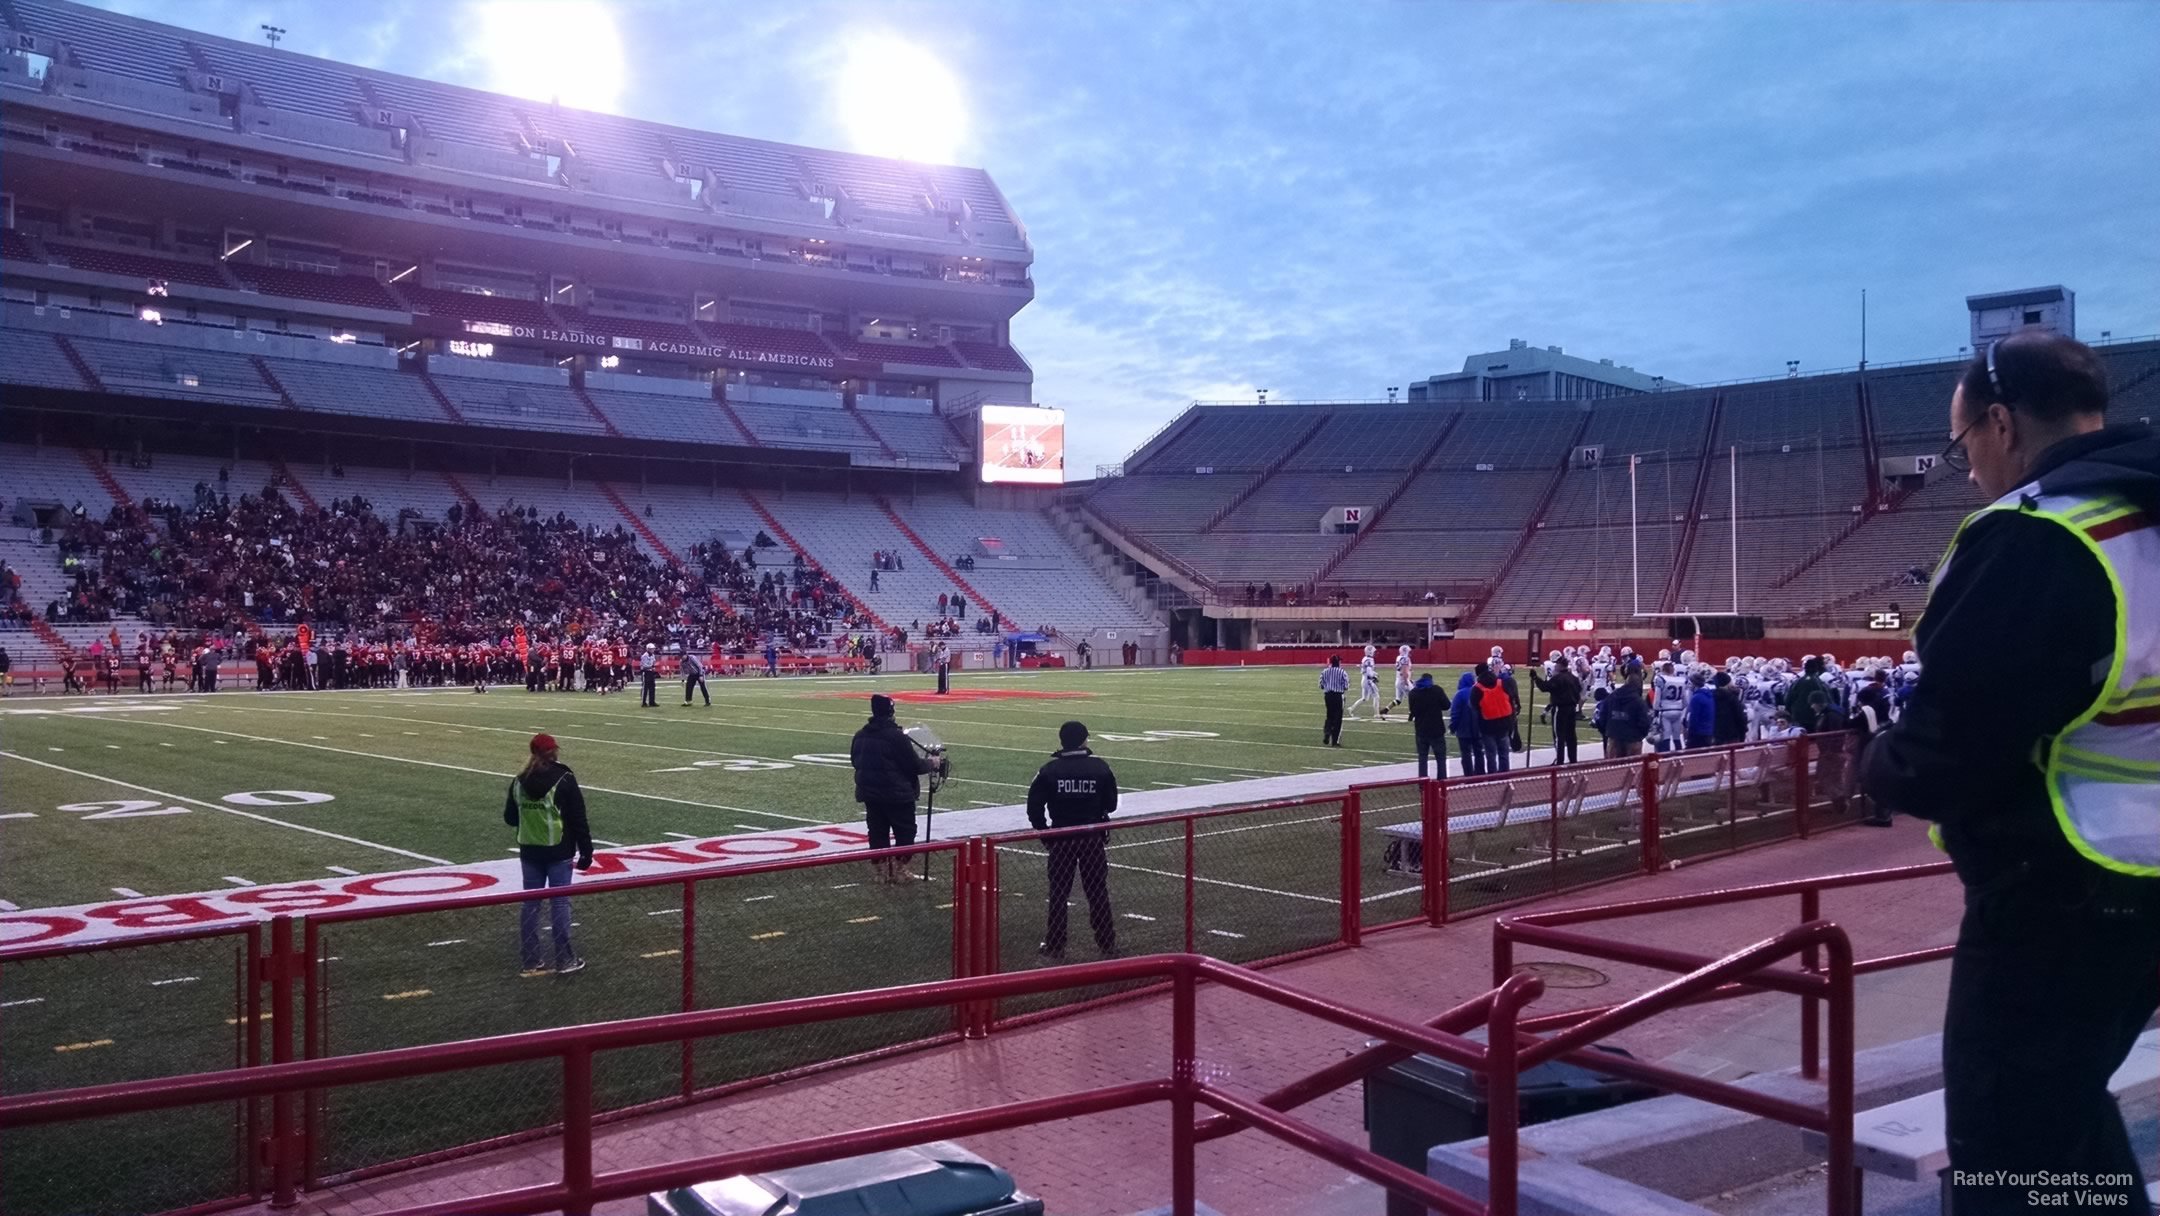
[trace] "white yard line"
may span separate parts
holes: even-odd
[[[434,865],[451,865],[451,861],[318,828],[294,823],[216,803],[175,794],[119,779],[70,768],[10,752],[0,752],[0,756],[99,782],[151,794],[159,798],[188,803],[211,810],[292,830],[337,840],[349,844],[370,848]]]
[[[370,759],[409,764],[494,777],[507,781],[514,774],[498,771],[392,755],[373,753],[298,741],[253,735],[241,732],[167,722],[173,728],[267,743],[296,747]],[[826,820],[721,804],[604,787],[585,785],[584,790],[767,817],[790,822],[826,826]]]
[[[13,912],[19,910],[19,905],[7,900],[0,900],[0,912]]]
[[[337,865],[328,865],[325,868],[333,872],[349,876],[358,876],[360,872],[351,868]]]
[[[141,892],[132,888],[115,886],[109,889],[115,894],[127,899],[139,899],[144,897]]]
[[[258,885],[252,880],[244,877],[227,875],[223,876],[223,880],[235,886],[244,888]]]

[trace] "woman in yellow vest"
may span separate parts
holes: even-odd
[[[1967,889],[1944,1019],[1943,1050],[1952,1204],[1961,1216],[2070,1205],[2147,1212],[2139,1165],[2107,1082],[2160,1002],[2160,441],[2143,426],[2106,426],[2107,388],[2101,361],[2086,345],[2043,329],[2027,329],[1985,347],[1965,370],[1950,402],[1950,446],[1943,458],[1993,501],[1961,526],[1937,575],[1915,638],[1924,673],[1903,716],[1864,753],[1863,790],[1882,807],[1928,819]],[[2083,1187],[1978,1186],[1982,1171],[2087,1179]]]
[[[550,734],[539,733],[530,739],[530,759],[508,787],[503,815],[506,824],[516,829],[525,890],[570,886],[572,879],[572,857],[578,870],[589,869],[593,862],[593,847],[582,793],[572,770],[560,763],[558,745]],[[549,899],[553,944],[553,971],[558,974],[574,973],[587,965],[572,946],[570,899],[559,896]],[[545,974],[538,932],[540,898],[520,902],[520,944],[525,975]]]

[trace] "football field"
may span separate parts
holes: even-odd
[[[1404,723],[1351,722],[1341,749],[1321,746],[1314,670],[1279,668],[968,673],[938,698],[921,675],[713,680],[711,706],[683,707],[681,684],[663,684],[660,706],[640,709],[637,693],[435,690],[13,698],[0,707],[0,919],[33,924],[37,910],[175,906],[158,897],[289,884],[352,885],[358,875],[508,862],[517,851],[500,815],[506,786],[536,731],[554,735],[585,788],[596,842],[605,850],[860,824],[845,753],[874,690],[902,697],[899,720],[935,729],[954,762],[938,816],[1021,803],[1063,720],[1081,718],[1129,793],[1225,785],[1222,801],[1239,801],[1238,784],[1413,760]],[[691,984],[702,1008],[941,978],[950,972],[953,855],[931,854],[923,883],[881,888],[837,850],[802,868],[702,883],[693,933],[679,883],[578,898],[577,943],[595,967],[565,983],[525,983],[515,963],[514,916],[494,905],[324,926],[316,968],[321,1020],[310,1053],[342,1053],[678,1010]],[[48,1089],[230,1066],[235,1052],[237,939],[227,937],[16,964],[0,984],[11,1091]],[[93,1139],[61,1127],[21,1133],[0,1169],[8,1212],[127,1211],[153,1193],[162,1207],[213,1199],[234,1187],[233,1112],[204,1108],[172,1116],[98,1120]],[[1338,917],[1336,812],[1296,805],[1197,833],[1195,931],[1221,957],[1260,958],[1334,940]],[[311,1161],[327,1175],[546,1125],[554,1095],[548,1066],[362,1087],[325,1101]],[[669,1096],[685,1076],[701,1089],[939,1033],[943,1014],[739,1035],[690,1057],[670,1049],[614,1053],[598,1075],[608,1109]],[[1133,827],[1113,844],[1120,944],[1133,952],[1182,949],[1184,830]],[[999,903],[1001,968],[1031,967],[1044,913],[1034,847],[1010,849]],[[189,1145],[187,1171],[111,1171],[92,1197],[77,1155],[90,1145]],[[1415,879],[1393,882],[1372,916],[1415,914]],[[1075,957],[1093,957],[1086,916],[1074,913]],[[1087,994],[1011,1004],[1014,1013]]]
[[[1063,720],[1081,718],[1129,793],[1399,762],[1414,758],[1405,724],[1351,722],[1340,749],[1321,746],[1315,672],[1303,667],[956,673],[951,696],[934,698],[923,675],[712,680],[712,705],[684,707],[680,683],[662,683],[658,708],[640,708],[636,688],[613,694],[460,689],[259,694],[239,687],[209,695],[17,696],[0,705],[0,910],[29,910],[127,898],[317,880],[502,858],[515,851],[500,814],[507,779],[523,763],[531,734],[552,733],[587,793],[593,833],[604,848],[860,821],[845,755],[874,690],[902,696],[901,723],[928,725],[946,742],[955,770],[938,803],[941,812],[1021,803]]]

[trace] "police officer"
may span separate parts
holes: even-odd
[[[657,657],[655,644],[647,643],[640,658],[641,688],[641,707],[657,707]]]
[[[1066,721],[1059,729],[1060,750],[1037,773],[1027,792],[1027,816],[1037,830],[1104,823],[1117,807],[1117,781],[1109,765],[1086,748],[1088,729],[1078,721]],[[1045,959],[1063,959],[1067,940],[1067,905],[1076,872],[1088,901],[1090,926],[1102,956],[1117,956],[1114,915],[1107,886],[1108,870],[1104,831],[1085,831],[1051,836],[1045,840],[1049,870],[1046,928],[1039,952]]]
[[[1952,1205],[1964,1216],[2068,1205],[2148,1211],[2139,1166],[2107,1082],[2160,1002],[2160,676],[2160,439],[2141,426],[2106,426],[2107,387],[2098,357],[2073,339],[2033,328],[1988,345],[1967,365],[1950,402],[1951,444],[1942,459],[1994,500],[1963,522],[1937,575],[1914,642],[1926,673],[1903,716],[1865,751],[1863,789],[1882,806],[1928,819],[1966,889],[1953,965],[1942,1041]],[[2085,1176],[2083,1187],[1977,1186],[1976,1171]],[[2002,672],[2019,672],[2015,695],[2003,696]]]

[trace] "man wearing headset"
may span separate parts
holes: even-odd
[[[1918,683],[1904,715],[1864,753],[1862,786],[1877,805],[1928,819],[1966,889],[1942,1035],[1952,1204],[1961,1216],[2028,1210],[2029,1203],[2149,1212],[2136,1156],[2107,1083],[2160,1003],[2160,439],[2141,426],[2106,426],[2107,386],[2098,356],[2074,339],[2030,328],[1984,347],[1965,370],[1950,402],[1951,443],[1942,460],[1993,500],[1961,525],[1937,574],[1914,642],[1928,678]],[[1981,1184],[1983,1171],[2087,1177],[2086,1186],[2033,1187]],[[2006,696],[2001,673],[2020,673]]]

